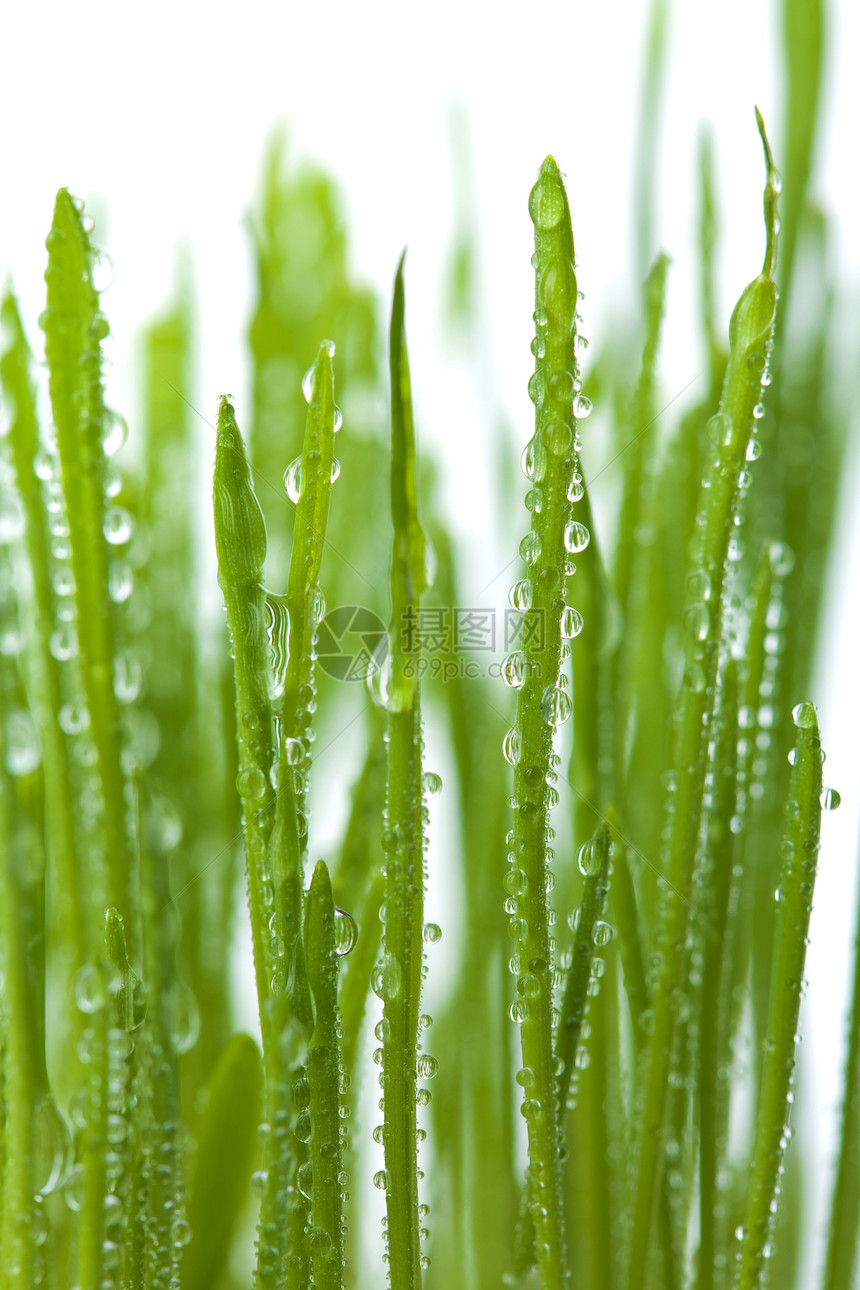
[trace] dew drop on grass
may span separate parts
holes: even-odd
[[[592,402],[588,397],[578,393],[573,400],[573,411],[574,417],[578,420],[584,420],[592,413]]]
[[[350,913],[339,908],[335,908],[334,929],[335,951],[338,957],[343,957],[350,953],[356,943],[358,936],[358,930],[356,922]]]
[[[592,876],[598,873],[601,863],[601,854],[599,845],[595,839],[590,839],[580,847],[577,858],[580,871],[586,877]]]
[[[594,945],[601,948],[609,944],[613,937],[614,932],[612,926],[607,922],[600,920],[595,923],[592,937]]]
[[[547,422],[543,432],[543,438],[547,451],[556,456],[563,456],[569,448],[571,441],[571,428],[561,417],[553,417]]]
[[[536,229],[542,232],[549,232],[558,227],[564,216],[564,199],[558,183],[549,176],[541,174],[530,193],[528,203],[529,214]]]
[[[541,552],[542,547],[540,535],[534,531],[530,531],[525,535],[520,543],[519,550],[522,559],[529,565],[533,564],[538,558]]]
[[[113,546],[124,545],[130,541],[133,529],[133,523],[131,515],[125,508],[118,506],[112,506],[106,511],[103,526],[104,537],[109,544]]]
[[[792,718],[794,723],[798,728],[805,729],[813,728],[816,724],[816,709],[814,704],[810,701],[805,701],[796,705],[792,711]]]
[[[132,568],[126,560],[111,560],[108,572],[108,589],[111,600],[116,604],[125,603],[131,596],[134,585],[134,576]]]
[[[504,886],[507,893],[513,896],[520,896],[526,892],[528,885],[528,879],[524,870],[520,868],[516,867],[508,871],[504,880]]]
[[[383,1169],[376,1172],[373,1177],[373,1184],[378,1190],[387,1191],[389,1186],[389,1176],[387,1171]]]
[[[706,425],[706,432],[709,439],[715,446],[720,447],[727,446],[731,440],[733,429],[733,420],[728,414],[718,413],[709,419]]]
[[[299,1192],[309,1201],[313,1201],[313,1169],[310,1161],[305,1161],[299,1168],[296,1177],[296,1184]]]
[[[418,1057],[417,1066],[417,1072],[420,1079],[426,1080],[434,1078],[438,1072],[439,1064],[436,1058],[429,1054],[422,1054]]]
[[[529,379],[527,389],[530,400],[535,404],[536,408],[540,409],[543,405],[545,396],[545,384],[542,372],[536,370]]]
[[[756,460],[760,457],[762,449],[760,440],[753,436],[749,440],[747,444],[745,456],[748,462],[752,462]]]
[[[525,1089],[531,1086],[534,1082],[534,1074],[531,1068],[525,1067],[518,1071],[515,1078],[519,1086]]]
[[[520,688],[524,682],[525,674],[526,660],[524,652],[517,650],[506,656],[501,665],[501,677],[507,685],[516,689]]]
[[[400,964],[397,958],[391,953],[386,953],[383,958],[374,968],[371,979],[372,988],[377,995],[385,1001],[395,1000],[400,991],[402,980]]]
[[[6,769],[12,776],[22,776],[31,774],[41,763],[41,748],[35,724],[31,715],[27,710],[15,708],[6,717]]]
[[[437,923],[429,922],[424,926],[423,933],[423,938],[426,943],[436,943],[441,939],[442,933],[441,929]]]
[[[584,489],[581,476],[577,472],[573,476],[567,490],[567,498],[571,503],[575,503],[581,500],[584,495]]]
[[[301,456],[297,456],[287,468],[283,478],[285,490],[290,500],[295,504],[300,500],[302,487],[302,463]]]
[[[60,707],[58,718],[61,729],[68,735],[77,735],[89,727],[89,713],[85,706],[69,702]]]
[[[541,701],[541,715],[547,724],[554,727],[559,727],[569,719],[572,709],[572,704],[570,696],[567,691],[558,686],[549,686],[544,689]]]
[[[526,508],[530,513],[537,514],[541,512],[543,500],[543,495],[542,491],[539,487],[535,487],[527,492],[524,501]]]
[[[526,612],[531,608],[533,595],[532,584],[529,579],[521,579],[512,585],[509,592],[509,602],[514,609],[520,612]]]
[[[687,631],[694,641],[701,642],[707,639],[710,629],[710,612],[707,605],[702,601],[691,606],[686,612],[684,621]]]
[[[333,458],[331,463],[330,480],[333,485],[336,482],[340,475],[341,471],[341,466],[340,462],[337,458]]]
[[[826,787],[821,794],[821,805],[824,810],[832,811],[838,809],[841,803],[841,796],[837,789]]]
[[[544,445],[534,436],[525,447],[521,457],[521,468],[526,478],[536,483],[540,483],[545,477],[547,466],[547,454]]]
[[[310,1227],[307,1237],[309,1251],[314,1259],[321,1261],[326,1261],[330,1259],[335,1251],[330,1233],[321,1227]]]
[[[564,532],[564,544],[567,551],[573,554],[580,553],[588,547],[590,540],[590,532],[585,525],[577,521],[571,521],[566,526]]]
[[[795,556],[792,548],[782,541],[774,541],[770,545],[768,553],[772,572],[776,577],[784,577],[791,573],[795,564]]]
[[[242,797],[251,801],[257,801],[263,798],[266,788],[266,779],[262,770],[254,765],[241,769],[237,776],[236,783],[237,790]]]
[[[428,771],[423,775],[422,782],[424,790],[428,796],[432,797],[436,796],[441,792],[443,785],[441,776],[434,772]]]
[[[128,425],[125,419],[119,412],[106,408],[102,431],[102,446],[106,457],[110,458],[116,455],[124,446],[128,437]]]
[[[76,975],[74,983],[74,992],[76,1005],[81,1012],[87,1015],[98,1013],[105,1005],[107,1001],[107,995],[103,975],[97,966],[93,964],[84,964]]]
[[[283,696],[289,655],[289,635],[290,621],[286,598],[271,592],[265,592],[265,620],[266,632],[269,644],[272,670],[269,688],[269,699],[274,700]]]
[[[25,521],[22,507],[16,496],[10,494],[0,499],[0,545],[7,545],[20,539],[24,531]]]
[[[581,614],[578,610],[571,606],[564,606],[560,619],[560,630],[561,636],[565,639],[572,639],[578,636],[583,629],[583,619]]]
[[[315,365],[311,365],[304,374],[301,384],[302,392],[306,402],[311,403],[314,393],[315,373]]]
[[[32,1136],[32,1179],[34,1190],[38,1195],[45,1196],[53,1192],[64,1183],[72,1162],[72,1143],[68,1126],[51,1096],[43,1096],[38,1102],[34,1110]]]

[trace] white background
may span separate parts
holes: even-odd
[[[387,298],[397,256],[408,242],[408,321],[419,430],[438,456],[463,464],[487,449],[480,440],[493,409],[478,408],[463,383],[462,365],[440,332],[441,283],[452,239],[451,104],[469,124],[473,193],[482,251],[483,364],[496,398],[526,440],[531,409],[526,396],[531,328],[530,226],[525,202],[542,156],[552,151],[568,179],[588,333],[597,347],[635,290],[631,177],[644,21],[640,3],[571,3],[505,7],[439,0],[430,6],[396,3],[166,4],[17,4],[3,19],[0,89],[0,262],[12,271],[32,339],[43,300],[44,243],[56,188],[63,184],[87,199],[117,270],[104,304],[115,338],[110,394],[135,428],[134,364],[139,325],[169,297],[176,244],[183,238],[192,248],[201,307],[202,357],[192,400],[211,420],[221,391],[235,394],[240,424],[247,406],[248,370],[243,341],[252,296],[248,240],[241,223],[256,188],[263,145],[274,120],[287,119],[293,156],[318,158],[343,185],[356,273]],[[762,107],[778,162],[782,145],[776,8],[746,0],[723,0],[719,5],[677,4],[672,18],[658,217],[659,244],[673,256],[662,368],[666,400],[699,375],[690,251],[695,236],[695,139],[702,120],[714,125],[723,202],[719,306],[725,326],[732,302],[760,264],[762,164],[752,105]],[[842,510],[843,558],[818,688],[829,781],[843,792],[843,808],[827,821],[809,960],[810,991],[804,1024],[821,1132],[835,1124],[838,1048],[853,905],[858,769],[857,603],[860,595],[855,516],[849,499]],[[856,173],[858,8],[843,0],[831,5],[826,100],[814,192],[837,221],[839,270],[850,354],[856,353],[860,215]],[[461,531],[470,524],[453,476],[448,508]],[[846,498],[857,495],[857,453],[846,481]],[[827,1140],[819,1148],[819,1167],[827,1161]]]

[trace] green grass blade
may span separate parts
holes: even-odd
[[[826,1258],[821,1290],[834,1290],[854,1284],[860,1233],[860,910],[858,910],[854,958],[854,974],[849,1016],[848,1045],[845,1059],[842,1116],[838,1159],[830,1203]]]
[[[122,509],[106,506],[104,437],[109,418],[103,400],[101,342],[108,330],[93,283],[93,252],[78,206],[65,188],[57,194],[51,231],[48,238],[47,307],[42,317],[52,407],[67,507],[83,691],[79,701],[86,706],[90,736],[96,751],[98,780],[104,807],[98,845],[89,853],[94,870],[88,885],[103,889],[103,898],[94,895],[93,914],[100,922],[92,934],[100,939],[103,911],[107,904],[129,913],[128,933],[133,954],[138,937],[132,914],[135,909],[133,848],[129,834],[118,703],[114,688],[115,624],[109,593],[109,550],[122,536],[129,522]]]
[[[305,918],[305,937],[309,977],[315,1003],[315,1026],[309,1045],[307,1065],[310,1090],[311,1154],[313,1173],[312,1227],[308,1237],[316,1290],[342,1290],[344,1279],[344,1235],[342,1157],[343,1136],[339,1093],[341,1069],[337,1006],[338,984],[338,959],[336,948],[335,910],[327,867],[321,860],[315,868],[307,900]]]
[[[660,926],[660,969],[654,1001],[654,1022],[639,1114],[637,1177],[629,1259],[629,1290],[642,1290],[647,1275],[653,1223],[664,1144],[668,1083],[674,1046],[676,1011],[673,1001],[684,984],[685,944],[705,780],[706,756],[713,709],[718,658],[723,629],[722,604],[733,515],[737,509],[749,443],[753,437],[772,340],[777,293],[773,276],[776,248],[774,170],[760,115],[758,119],[767,167],[764,205],[767,241],[762,273],[746,288],[734,310],[730,325],[730,356],[720,408],[710,433],[716,449],[710,460],[702,504],[701,536],[695,566],[708,595],[693,602],[686,618],[689,634],[686,652],[686,667],[678,709],[674,751],[675,781],[670,829],[664,862],[667,879]]]
[[[796,734],[790,790],[785,813],[787,823],[780,851],[782,861],[779,886],[776,892],[778,908],[770,1006],[764,1050],[763,1072],[756,1120],[757,1126],[743,1241],[735,1285],[737,1290],[760,1290],[772,1248],[773,1218],[788,1135],[787,1130],[795,1068],[795,1044],[802,991],[807,937],[820,840],[822,750],[814,704],[804,701],[793,710]]]
[[[586,549],[591,533],[572,519],[573,475],[577,471],[575,417],[587,415],[590,405],[582,397],[575,343],[577,297],[573,239],[567,198],[555,160],[547,157],[528,201],[535,234],[536,368],[528,389],[535,404],[535,434],[524,455],[524,470],[535,486],[526,501],[533,513],[528,538],[529,577],[511,588],[511,604],[524,612],[524,649],[502,666],[519,683],[516,725],[504,741],[507,759],[514,764],[515,826],[510,835],[511,864],[522,874],[516,912],[508,928],[516,944],[518,1000],[514,1006],[520,1026],[523,1069],[529,1081],[521,1110],[527,1122],[529,1147],[528,1196],[541,1284],[544,1290],[565,1286],[568,1277],[559,1135],[554,1099],[552,1000],[554,965],[550,944],[547,882],[548,778],[554,770],[554,732],[571,714],[571,701],[561,669],[563,642],[577,633],[581,621],[565,603],[564,588],[570,553]]]
[[[417,1102],[416,1073],[423,1078],[435,1073],[436,1061],[427,1054],[419,1055],[419,1021],[423,957],[424,819],[421,706],[417,664],[420,644],[414,619],[421,594],[427,585],[425,538],[418,520],[415,481],[415,444],[405,326],[405,304],[402,257],[396,274],[390,332],[391,409],[391,507],[394,537],[391,571],[392,620],[388,638],[390,654],[370,679],[374,698],[387,712],[388,768],[385,821],[385,915],[382,959],[374,972],[374,989],[383,1000],[384,1170],[377,1180],[385,1190],[390,1281],[397,1290],[414,1290],[421,1285],[421,1257],[419,1244]]]
[[[232,1235],[248,1190],[256,1147],[257,1130],[262,1111],[262,1071],[260,1053],[256,1043],[247,1035],[237,1034],[230,1041],[220,1058],[207,1087],[208,1099],[195,1127],[196,1151],[189,1187],[187,1214],[192,1236],[183,1254],[181,1272],[183,1290],[209,1290],[225,1268]]]

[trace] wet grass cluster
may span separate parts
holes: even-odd
[[[800,1290],[809,1193],[794,1133],[805,1097],[797,1034],[823,809],[834,808],[810,686],[848,421],[833,325],[828,221],[807,197],[821,65],[821,10],[813,0],[785,0],[784,187],[759,115],[765,165],[763,258],[724,327],[714,306],[719,203],[709,140],[700,149],[700,329],[708,388],[680,414],[662,406],[659,355],[669,257],[655,255],[625,341],[583,336],[569,195],[555,159],[544,160],[527,203],[535,281],[529,433],[503,427],[479,487],[493,489],[502,521],[486,541],[513,575],[507,606],[487,616],[438,503],[428,452],[418,469],[401,257],[384,341],[375,297],[352,282],[336,192],[324,175],[289,170],[280,139],[271,146],[251,227],[256,267],[249,407],[223,396],[217,408],[210,516],[224,614],[208,614],[194,488],[199,437],[190,392],[196,328],[187,285],[143,337],[143,405],[131,431],[104,398],[105,261],[82,203],[60,189],[48,235],[43,372],[8,286],[2,299],[0,489],[0,1280],[2,1290],[330,1290],[539,1287],[543,1290]],[[855,1274],[859,1199],[860,978],[852,1009],[839,1149],[820,1290],[847,1290]],[[442,804],[455,824],[439,903],[461,941],[425,916],[429,834]],[[621,480],[616,514],[592,509],[591,464],[611,461]],[[455,269],[457,326],[469,325],[474,247],[461,246]],[[244,890],[254,963],[237,963],[232,944]],[[448,946],[447,986],[429,1016],[424,982]],[[237,1005],[236,971],[252,978],[259,1014],[252,1022]],[[317,858],[336,801],[350,801],[338,842]],[[666,29],[656,4],[649,103]],[[444,784],[425,756],[425,721],[446,767]],[[802,288],[803,327],[790,311]]]

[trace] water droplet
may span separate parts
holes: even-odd
[[[688,632],[693,640],[700,642],[706,640],[710,630],[710,612],[708,606],[703,602],[699,602],[688,609],[685,615],[684,622]]]
[[[113,688],[118,701],[122,704],[129,704],[134,702],[140,695],[143,677],[141,664],[137,656],[127,653],[121,653],[116,656],[114,666]]]
[[[269,697],[272,701],[283,696],[289,657],[289,639],[290,621],[286,597],[267,591],[265,595],[265,626],[269,645],[272,671],[269,680]]]
[[[66,702],[59,710],[58,719],[62,730],[68,735],[74,735],[80,733],[88,728],[90,720],[88,710],[84,706]]]
[[[520,612],[526,612],[532,607],[532,582],[528,579],[521,579],[512,585],[509,592],[509,602],[514,609]]]
[[[563,609],[560,618],[560,630],[561,636],[565,639],[572,639],[578,636],[583,629],[583,619],[581,613],[576,609],[571,606],[566,605]]]
[[[568,451],[571,441],[571,428],[561,417],[553,417],[546,424],[543,431],[543,440],[548,452],[556,456],[562,456]]]
[[[792,548],[783,542],[775,541],[770,544],[769,551],[769,557],[772,573],[777,577],[784,577],[792,572],[795,562],[795,556]]]
[[[384,1000],[393,1000],[399,995],[402,979],[400,964],[397,958],[391,953],[386,953],[381,961],[374,968],[371,979],[372,988],[377,995]]]
[[[524,870],[515,866],[505,875],[504,884],[505,890],[509,895],[518,896],[524,894],[528,886],[528,879]]]
[[[541,539],[539,534],[531,530],[525,535],[520,543],[519,550],[521,556],[526,563],[530,565],[536,561],[541,552]]]
[[[831,788],[825,788],[821,795],[821,805],[824,810],[832,811],[838,809],[841,803],[841,796],[837,789]]]
[[[16,541],[22,537],[24,531],[25,521],[23,510],[17,497],[13,494],[8,494],[0,500],[0,545],[6,545]]]
[[[764,404],[760,401],[754,406],[752,415],[755,420],[761,420],[765,415],[766,410]]]
[[[506,760],[510,765],[515,766],[518,764],[521,754],[521,737],[517,727],[512,727],[507,732],[503,741],[503,753]]]
[[[442,777],[435,772],[429,771],[422,776],[422,783],[424,791],[428,797],[433,797],[437,796],[441,793],[443,786]]]
[[[567,691],[558,686],[547,686],[544,691],[541,700],[541,715],[546,723],[554,727],[559,727],[569,719],[572,709],[572,704],[570,696]]]
[[[68,1125],[50,1096],[43,1096],[35,1106],[33,1122],[32,1179],[35,1192],[44,1197],[53,1192],[64,1183],[72,1163],[72,1143]]]
[[[529,1001],[535,999],[539,996],[541,987],[539,977],[531,972],[522,973],[518,978],[517,987],[520,997]]]
[[[573,411],[574,417],[578,420],[584,420],[592,413],[592,402],[588,397],[581,394],[576,394],[573,400]]]
[[[526,662],[525,652],[517,650],[506,656],[501,665],[501,676],[505,683],[516,690],[522,686],[525,678]]]
[[[36,727],[31,715],[26,709],[11,709],[6,719],[6,769],[12,776],[24,776],[32,773],[41,762],[41,748]]]
[[[128,425],[125,419],[119,412],[106,408],[102,429],[102,446],[106,457],[110,458],[116,455],[124,446],[128,437]]]
[[[306,371],[302,379],[301,385],[303,396],[308,404],[312,401],[314,392],[315,376],[315,363]]]
[[[436,943],[441,939],[442,933],[441,929],[437,923],[429,922],[424,926],[423,933],[423,938],[426,943]]]
[[[561,188],[552,176],[541,173],[530,193],[528,203],[529,214],[536,229],[547,233],[558,227],[564,216],[564,198]]]
[[[132,535],[133,523],[131,515],[125,508],[118,506],[112,506],[105,512],[103,531],[106,541],[114,547],[128,543]]]
[[[580,501],[584,495],[584,489],[581,476],[575,472],[567,489],[567,500],[573,503]]]
[[[438,1072],[439,1064],[436,1058],[429,1054],[422,1054],[418,1057],[417,1068],[418,1078],[426,1080],[434,1078]]]
[[[547,467],[547,454],[544,445],[533,436],[524,449],[521,458],[521,468],[525,477],[539,484],[545,476]]]
[[[517,999],[510,1005],[510,1015],[512,1020],[517,1024],[521,1024],[528,1018],[528,1005],[523,999]]]
[[[285,490],[290,500],[297,504],[301,497],[302,483],[302,460],[299,456],[294,459],[285,472],[283,479]]]
[[[594,923],[593,934],[592,938],[594,945],[601,948],[609,944],[613,937],[614,932],[612,926],[606,922],[601,920]]]
[[[707,679],[705,670],[699,663],[693,663],[686,670],[684,674],[684,684],[690,691],[697,694],[703,692],[707,683]]]
[[[761,454],[761,442],[754,436],[749,439],[747,444],[745,456],[747,461],[751,462],[757,460]]]
[[[389,1186],[389,1176],[387,1171],[383,1169],[376,1172],[373,1177],[373,1184],[378,1190],[387,1191]]]
[[[544,337],[538,334],[532,340],[530,344],[531,351],[534,357],[541,360],[545,354],[545,341]]]
[[[584,551],[588,547],[590,540],[590,533],[587,527],[580,522],[572,521],[567,524],[564,531],[564,544],[567,551],[574,554]]]
[[[535,371],[529,379],[527,389],[529,397],[538,409],[543,406],[545,395],[545,385],[542,371]]]
[[[131,596],[134,585],[134,575],[130,564],[124,560],[118,559],[110,562],[108,573],[108,589],[111,600],[116,604],[125,603]]]
[[[796,705],[792,711],[792,718],[795,725],[800,728],[805,729],[810,729],[815,727],[817,723],[817,715],[815,705],[809,701],[805,701]]]
[[[358,938],[357,924],[351,914],[337,907],[335,911],[334,928],[335,950],[338,957],[343,957],[351,952]]]
[[[236,784],[237,790],[242,797],[251,801],[258,801],[264,797],[266,789],[266,778],[262,770],[255,766],[249,766],[242,769],[237,775]]]
[[[596,875],[600,871],[602,857],[599,843],[594,839],[590,839],[580,847],[577,858],[579,868],[581,873],[587,877]]]
[[[341,472],[341,464],[337,458],[332,459],[330,474],[330,480],[331,484],[335,483],[339,477]]]
[[[313,1169],[310,1161],[306,1161],[299,1167],[296,1177],[296,1184],[299,1192],[309,1201],[313,1201]]]
[[[328,1231],[321,1227],[311,1227],[307,1237],[309,1251],[315,1260],[324,1262],[330,1259],[335,1251],[332,1239]]]
[[[541,512],[543,497],[542,490],[538,487],[527,491],[524,501],[526,508],[530,513],[537,514]]]
[[[709,419],[706,425],[706,433],[711,442],[718,447],[724,447],[730,443],[733,431],[733,420],[728,414],[718,413]]]

